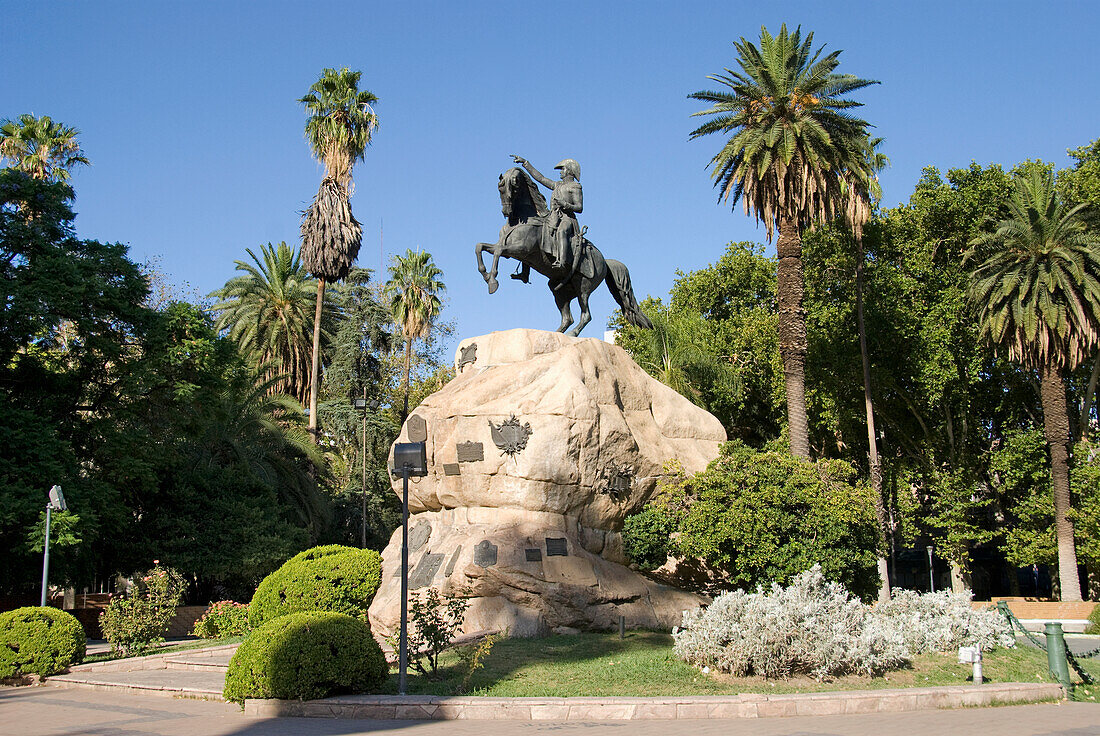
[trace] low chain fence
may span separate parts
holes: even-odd
[[[1055,639],[1061,642],[1066,662],[1075,670],[1084,684],[1095,684],[1096,680],[1088,672],[1083,669],[1078,660],[1097,657],[1100,653],[1100,647],[1083,653],[1074,654],[1063,637],[1059,636]],[[1042,640],[1024,627],[1004,601],[997,602],[997,608],[1007,619],[1011,628],[1020,632],[1035,646],[1048,653],[1048,661],[1050,653],[1046,642]],[[1072,683],[1068,682],[1068,670],[1065,681],[1052,669],[1051,674],[1060,680],[1067,689],[1072,697],[1073,689]]]

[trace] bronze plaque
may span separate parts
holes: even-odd
[[[448,562],[444,573],[445,577],[451,577],[462,549],[462,545],[459,545],[454,551]]]
[[[457,458],[459,462],[478,462],[484,460],[484,453],[482,443],[468,442],[458,443],[456,447]]]
[[[497,564],[498,554],[498,549],[496,545],[487,540],[483,540],[474,547],[474,564],[484,568],[493,566]]]
[[[530,562],[542,562],[542,553],[540,548],[525,548],[525,561]]]
[[[444,463],[443,466],[444,474],[447,476],[456,476],[461,474],[460,467],[459,463]]]
[[[471,344],[461,348],[460,351],[460,355],[457,368],[458,372],[461,372],[466,365],[475,363],[476,361],[477,343],[471,343]]]
[[[420,415],[411,415],[406,423],[408,442],[426,442],[427,438],[427,431],[426,422]]]
[[[443,563],[444,555],[438,554],[427,553],[422,558],[410,575],[409,584],[409,590],[415,590],[430,585],[433,579]]]
[[[567,545],[567,540],[564,538],[545,538],[546,548],[546,553],[547,557],[556,556],[568,556]]]

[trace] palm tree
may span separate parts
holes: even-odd
[[[844,173],[841,180],[841,191],[845,198],[844,218],[852,233],[856,248],[856,267],[855,276],[856,310],[863,376],[866,423],[869,448],[869,473],[873,492],[880,547],[877,563],[880,580],[879,601],[888,601],[891,596],[889,569],[885,555],[887,528],[883,491],[882,469],[878,451],[871,384],[870,363],[864,315],[864,274],[865,260],[863,244],[863,228],[870,220],[874,204],[881,197],[882,191],[878,181],[877,172],[889,165],[886,156],[877,150],[883,139],[867,139],[862,160],[857,160]]]
[[[413,252],[410,248],[404,256],[396,256],[389,269],[390,277],[383,289],[389,299],[391,315],[401,330],[405,341],[404,382],[404,400],[401,421],[404,422],[408,415],[409,388],[414,339],[426,337],[434,318],[442,308],[438,293],[445,291],[445,286],[439,278],[443,273],[434,263],[430,254],[426,252]]]
[[[270,380],[274,390],[292,395],[304,405],[308,397],[316,283],[301,264],[298,254],[283,241],[276,245],[262,245],[258,256],[252,249],[246,249],[252,263],[236,260],[236,270],[245,273],[228,281],[223,288],[212,293],[211,297],[220,300],[211,307],[216,314],[216,329],[228,332],[246,358]],[[327,299],[321,325],[323,334],[327,334],[335,312],[335,306]]]
[[[735,382],[735,378],[718,356],[707,348],[708,337],[703,319],[697,313],[676,311],[659,303],[643,305],[642,310],[653,325],[652,329],[640,330],[641,344],[632,356],[647,373],[703,408],[708,408],[698,385],[700,378],[708,379],[706,383]]]
[[[746,212],[763,222],[769,241],[777,228],[779,340],[784,369],[792,454],[808,459],[810,455],[805,392],[806,325],[802,304],[804,288],[800,235],[804,229],[833,218],[844,204],[841,190],[841,173],[859,159],[868,124],[846,112],[862,104],[846,98],[847,94],[877,82],[835,73],[840,50],[823,56],[823,50],[812,51],[812,32],[803,41],[799,28],[790,34],[784,24],[776,37],[762,27],[760,48],[743,38],[735,43],[741,72],[725,69],[725,74],[708,77],[729,90],[695,92],[688,97],[713,104],[710,108],[693,114],[711,118],[691,133],[692,140],[715,132],[732,136],[710,162],[720,201],[742,201]]]
[[[363,158],[377,124],[377,118],[371,105],[378,100],[371,92],[357,89],[362,72],[345,69],[338,70],[326,68],[317,82],[312,85],[308,94],[299,99],[309,113],[305,133],[314,157],[325,166],[325,176],[311,205],[304,214],[301,226],[303,264],[318,279],[314,322],[309,403],[309,429],[316,441],[318,424],[318,398],[320,383],[320,338],[322,306],[326,282],[344,279],[357,256],[361,243],[362,227],[352,214],[349,202],[352,166]]]
[[[70,169],[77,165],[87,165],[90,161],[84,156],[76,137],[79,133],[77,129],[52,121],[49,116],[36,117],[30,114],[23,114],[15,121],[9,119],[0,123],[0,157],[12,161],[14,167],[36,179],[58,182],[70,179]]]
[[[1041,165],[1032,165],[1014,179],[1014,188],[1006,204],[1009,217],[997,223],[995,231],[974,238],[963,262],[976,262],[967,293],[978,315],[980,336],[1007,353],[1009,359],[1039,373],[1045,437],[1051,455],[1051,476],[1062,600],[1081,601],[1071,508],[1069,473],[1069,423],[1064,375],[1086,359],[1100,342],[1100,236],[1086,228],[1083,216],[1084,204],[1067,209],[1057,197],[1051,172]]]

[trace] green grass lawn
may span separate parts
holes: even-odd
[[[240,643],[245,639],[241,636],[216,639],[199,639],[157,646],[145,652],[142,656],[156,655],[231,644]],[[124,657],[114,656],[109,651],[86,656],[82,663],[86,664],[120,659]]]
[[[737,693],[787,693],[934,686],[968,684],[972,668],[957,663],[955,652],[915,657],[911,667],[878,677],[847,676],[821,682],[804,676],[785,680],[769,680],[759,677],[736,678],[719,674],[705,674],[677,659],[672,650],[672,637],[665,633],[636,631],[620,641],[617,634],[590,633],[534,639],[507,639],[497,642],[481,668],[470,680],[469,695],[526,697],[719,695]],[[986,652],[982,663],[987,682],[1050,682],[1044,652],[1027,646]],[[455,653],[443,654],[439,679],[433,680],[410,671],[409,694],[458,695],[465,669]],[[1100,660],[1087,660],[1084,667],[1100,680]],[[1087,700],[1097,695],[1091,688],[1078,688],[1078,695]],[[397,676],[389,680],[389,692],[396,692]]]

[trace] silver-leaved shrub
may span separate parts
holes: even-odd
[[[793,674],[807,674],[820,678],[850,673],[874,674],[904,665],[908,654],[904,640],[894,628],[873,619],[869,609],[838,583],[826,581],[819,566],[815,566],[796,576],[788,588],[773,585],[769,591],[759,590],[754,593],[735,591],[719,595],[707,609],[684,612],[683,629],[674,632],[675,651],[679,657],[699,667],[708,667],[740,676],[753,674],[773,678],[787,677]]]
[[[911,654],[950,651],[962,646],[980,645],[986,651],[999,647],[1014,647],[1015,639],[1007,620],[996,610],[974,610],[971,605],[971,594],[946,591],[922,594],[904,589],[894,589],[890,601],[876,605],[873,611],[875,616],[882,619],[901,633]]]
[[[1013,637],[996,612],[972,611],[968,596],[939,593],[922,596],[908,591],[896,591],[894,603],[870,607],[855,598],[839,583],[827,581],[817,565],[795,577],[787,588],[776,585],[750,593],[738,590],[719,595],[708,608],[684,612],[683,627],[673,632],[677,656],[692,664],[740,676],[757,675],[775,679],[803,673],[821,679],[850,673],[877,674],[904,666],[912,655],[979,643],[985,648],[1014,645]]]

